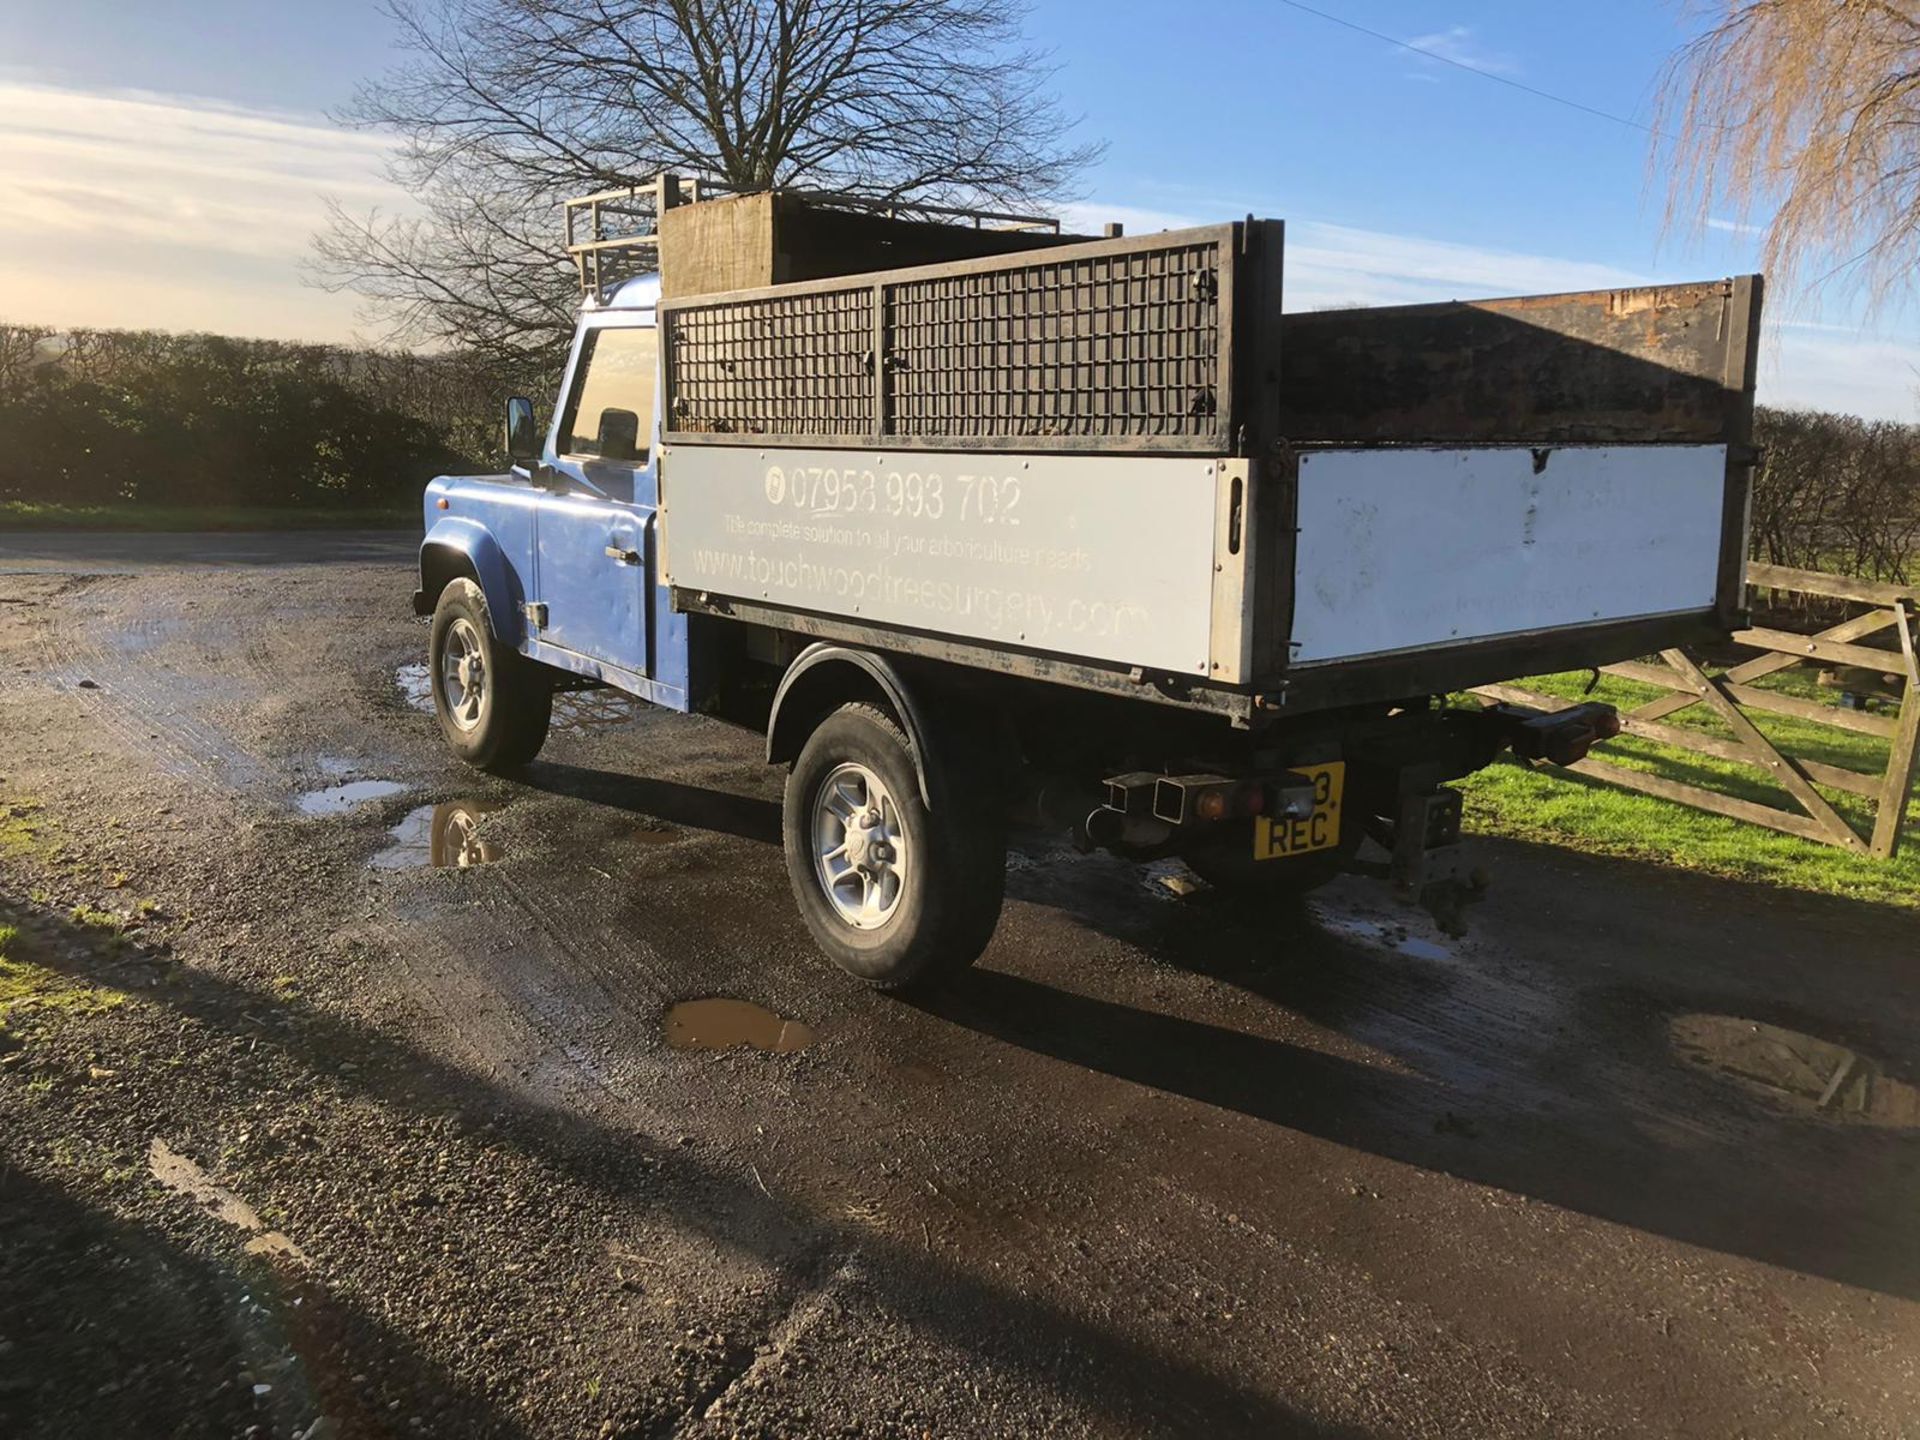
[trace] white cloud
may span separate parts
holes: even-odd
[[[1480,46],[1473,38],[1470,27],[1455,25],[1440,31],[1414,37],[1406,42],[1408,46],[1437,59],[1494,74],[1513,74],[1520,68],[1514,57]]]
[[[1073,202],[1053,208],[1068,233],[1098,236],[1106,223],[1120,223],[1128,235],[1142,235],[1167,230],[1189,228],[1211,222],[1183,213],[1095,202]]]
[[[0,320],[69,325],[171,328],[314,340],[351,339],[356,333],[355,301],[304,286],[299,266],[330,194],[357,208],[406,209],[407,197],[379,178],[386,141],[312,119],[244,110],[201,100],[132,93],[92,93],[0,80],[0,311]],[[1549,256],[1297,219],[1287,229],[1286,282],[1289,309],[1391,304],[1638,285],[1664,278],[1589,260]],[[1798,322],[1769,324],[1761,375],[1762,400],[1902,418],[1920,415],[1920,341]],[[1163,191],[1177,210],[1089,202],[1065,207],[1067,228],[1094,234],[1105,221],[1119,221],[1131,235],[1185,227],[1247,212],[1247,202]]]
[[[1848,332],[1833,333],[1844,328],[1790,324],[1770,328],[1762,347],[1759,394],[1762,402],[1782,407],[1822,409],[1911,422],[1920,418],[1920,343]]]
[[[208,101],[130,92],[100,93],[0,81],[0,194],[0,319],[68,325],[186,328],[300,339],[345,339],[354,333],[354,300],[304,287],[298,267],[324,215],[322,197],[330,195],[355,208],[404,208],[407,199],[379,176],[387,141],[308,119],[234,108]]]
[[[1308,221],[1288,225],[1286,260],[1287,307],[1296,310],[1349,306],[1402,304],[1505,295],[1625,287],[1647,283],[1644,276],[1611,265],[1523,253]]]
[[[1764,227],[1757,225],[1719,217],[1709,217],[1705,222],[1708,229],[1720,232],[1744,236],[1758,236],[1765,233]]]

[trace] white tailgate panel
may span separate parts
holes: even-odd
[[[1537,474],[1533,451],[1520,447],[1333,451],[1302,455],[1299,470],[1299,534],[1293,631],[1295,664],[1307,664],[1598,622],[1710,609],[1716,600],[1727,448],[1716,446],[1554,447]]]

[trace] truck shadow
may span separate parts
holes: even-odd
[[[533,764],[514,778],[525,786],[550,795],[770,845],[781,844],[781,809],[777,803],[723,791],[617,771],[543,760]]]
[[[12,1343],[0,1357],[0,1431],[24,1437],[126,1434],[149,1427],[180,1434],[297,1434],[323,1414],[339,1435],[373,1437],[411,1434],[408,1410],[389,1410],[388,1393],[432,1397],[437,1420],[468,1434],[514,1439],[526,1431],[464,1381],[424,1358],[402,1333],[289,1262],[242,1256],[237,1236],[228,1257],[203,1252],[157,1226],[133,1224],[0,1157],[0,1306]],[[234,1377],[245,1372],[264,1388],[258,1395]]]
[[[284,995],[272,996],[194,967],[177,966],[168,971],[168,983],[139,993],[140,1001],[272,1052],[278,1061],[404,1114],[452,1118],[464,1129],[510,1145],[610,1212],[668,1220],[706,1237],[716,1250],[754,1255],[802,1289],[836,1261],[856,1256],[875,1305],[991,1367],[1058,1390],[1125,1429],[1142,1424],[1163,1432],[1345,1438],[1367,1432],[1313,1420],[1284,1400],[1199,1358],[1132,1338],[1038,1296],[948,1262],[908,1239],[808,1212],[802,1199],[784,1199],[679,1145],[658,1142],[628,1126],[502,1089],[381,1030]],[[34,959],[90,983],[124,984],[126,965],[143,963],[139,954],[103,955],[96,937],[63,919],[42,916],[37,924],[55,943],[35,946]],[[390,1342],[385,1323],[343,1311],[335,1349],[370,1357]],[[0,1236],[33,1208],[37,1191],[7,1187],[0,1171]],[[517,1434],[506,1418],[473,1398],[471,1434]],[[327,1256],[316,1252],[317,1277],[325,1281]],[[96,1363],[84,1344],[74,1365]],[[418,1394],[440,1393],[423,1379]]]
[[[1330,1028],[1401,1061],[1399,1073],[1186,1016],[1139,1009],[1118,995],[1085,995],[1034,976],[976,969],[918,1007],[943,1020],[1086,1070],[1694,1245],[1909,1298],[1920,1298],[1920,1240],[1910,1234],[1908,1198],[1920,1184],[1920,1132],[1847,1123],[1845,1117],[1789,1113],[1676,1056],[1668,1027],[1685,1016],[1733,1018],[1836,1039],[1872,1056],[1892,1082],[1920,1083],[1905,980],[1920,919],[1908,911],[1523,844],[1491,844],[1500,881],[1477,926],[1490,939],[1440,959],[1358,942],[1328,929],[1322,902],[1253,911],[1218,893],[1180,902],[1153,891],[1138,866],[1019,842],[1009,871],[1008,894],[1290,1014]],[[779,808],[767,801],[592,769],[542,763],[527,776],[538,789],[775,844]],[[1809,962],[1831,946],[1848,954],[1844,976]]]
[[[1772,1026],[1857,1048],[1891,1090],[1920,1081],[1907,989],[1920,919],[1913,912],[1702,877],[1633,862],[1577,857],[1579,884],[1569,884],[1567,854],[1509,844],[1500,859],[1517,884],[1486,927],[1501,939],[1418,957],[1330,933],[1309,911],[1257,928],[1228,906],[1178,907],[1106,893],[1022,885],[1039,903],[1070,903],[1073,917],[1297,1017],[1333,1028],[1399,1063],[1383,1068],[1184,1015],[1139,1008],[1114,993],[1081,994],[1034,975],[975,969],[923,1007],[943,1019],[1065,1064],[1686,1243],[1908,1298],[1920,1298],[1920,1241],[1911,1224],[1911,1198],[1920,1182],[1920,1128],[1874,1123],[1807,1100],[1797,1108],[1732,1072],[1681,1054],[1675,1030],[1704,1020],[1743,1030]],[[1528,887],[1553,896],[1549,913],[1523,925]],[[1279,956],[1256,967],[1220,957]],[[1848,956],[1838,968],[1821,959],[1832,947]]]

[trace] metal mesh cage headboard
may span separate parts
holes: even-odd
[[[944,448],[1036,448],[1222,451],[1231,437],[1230,319],[1235,226],[1222,226],[717,297],[696,297],[662,304],[667,364],[667,437],[702,441]]]

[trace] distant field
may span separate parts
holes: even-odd
[[[1545,840],[1591,851],[1654,859],[1666,864],[1778,885],[1920,907],[1920,804],[1909,801],[1902,848],[1891,862],[1874,860],[1551,768],[1535,771],[1508,757],[1464,781],[1469,826],[1480,833]],[[1606,760],[1774,807],[1796,808],[1784,792],[1751,767],[1629,736],[1606,744]],[[1784,753],[1866,773],[1884,770],[1889,746],[1883,739],[1748,710],[1749,717]],[[1663,694],[1653,687],[1609,676],[1587,697],[1588,671],[1520,680],[1524,688],[1574,701],[1588,697],[1629,709]],[[1834,699],[1804,668],[1762,679],[1761,687],[1829,703]],[[1871,831],[1872,806],[1860,797],[1818,786],[1834,808],[1864,834]],[[1730,738],[1733,732],[1703,704],[1668,717],[1667,723]]]
[[[80,506],[32,501],[0,501],[0,531],[65,529],[175,532],[312,529],[379,529],[419,527],[422,514],[416,505],[394,508],[357,508],[216,506],[212,507],[119,505],[107,506]]]

